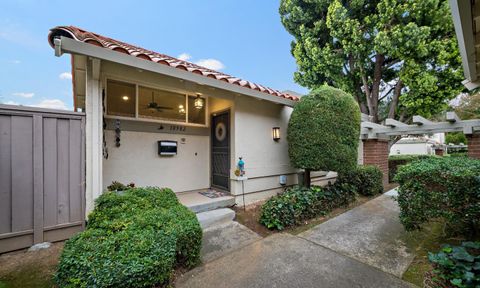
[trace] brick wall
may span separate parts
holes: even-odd
[[[480,159],[480,134],[473,134],[471,135],[467,135],[468,145],[468,157],[478,159]]]
[[[383,140],[369,139],[363,141],[363,165],[373,165],[379,167],[383,174],[383,183],[384,185],[388,184],[388,157],[389,153],[388,140]]]

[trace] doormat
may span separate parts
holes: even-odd
[[[200,191],[199,193],[207,197],[212,198],[216,198],[224,196],[229,196],[229,194],[224,192],[218,191],[213,189],[209,189],[205,191]]]

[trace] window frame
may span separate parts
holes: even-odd
[[[103,114],[105,118],[110,119],[130,120],[131,121],[148,122],[168,124],[183,126],[200,127],[209,127],[209,97],[205,95],[200,96],[205,99],[205,124],[192,123],[188,122],[188,96],[196,96],[196,94],[188,91],[173,88],[148,82],[138,81],[134,81],[130,79],[109,75],[103,77],[102,85],[105,92],[105,99],[103,102],[104,107]],[[168,92],[181,94],[185,96],[185,107],[186,111],[185,116],[185,122],[157,119],[144,118],[139,115],[139,86],[147,88],[166,91]],[[135,85],[135,117],[110,115],[107,113],[108,93],[108,80],[123,82],[127,84]]]

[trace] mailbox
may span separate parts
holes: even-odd
[[[177,141],[173,141],[161,140],[163,141],[158,141],[158,154],[161,156],[169,156],[176,155],[177,153]]]

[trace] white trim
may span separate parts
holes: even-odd
[[[88,59],[87,64],[86,91],[85,107],[86,113],[86,126],[85,130],[86,140],[86,176],[85,180],[86,198],[86,207],[85,212],[87,217],[89,212],[93,210],[94,206],[94,200],[100,196],[103,191],[103,146],[102,102],[101,83],[100,79],[96,78],[99,74],[101,63],[99,59]],[[94,71],[95,68],[99,71]]]
[[[133,67],[190,81],[196,83],[234,92],[237,93],[293,107],[296,101],[284,98],[226,82],[193,73],[165,65],[163,65],[111,50],[86,43],[81,42],[62,36],[59,41],[55,41],[56,50],[59,46],[62,53],[81,54]]]
[[[472,19],[472,11],[471,2],[468,0],[449,0],[453,20],[457,37],[464,73],[464,75],[468,82],[473,82],[477,80],[475,49],[473,28]]]

